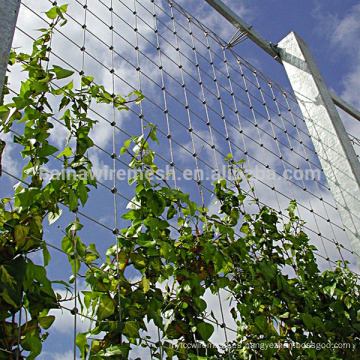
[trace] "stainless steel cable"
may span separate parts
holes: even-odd
[[[189,16],[188,20],[189,28],[188,30],[191,38],[192,45],[192,49],[194,54],[195,62],[195,66],[197,70],[199,84],[201,89],[203,106],[205,111],[206,121],[207,126],[208,126],[211,144],[211,147],[213,151],[213,153],[215,164],[215,170],[220,171],[218,159],[218,154],[216,150],[216,143],[215,143],[213,131],[209,114],[208,105],[206,101],[205,94],[205,92],[200,69],[200,65],[198,60],[198,56],[194,40],[191,22],[191,18]],[[181,85],[185,87],[187,87],[185,83]]]
[[[186,151],[190,153],[191,153],[178,142],[177,143],[174,139],[174,143],[178,144],[180,146]],[[202,160],[201,160],[199,156],[199,160],[207,166],[208,166],[212,169],[211,165],[208,164]],[[312,229],[308,227],[306,227],[306,229],[316,234],[318,233]],[[264,185],[270,187],[266,183],[260,180],[259,181],[260,183]],[[291,200],[291,198],[286,196],[287,195],[281,194],[290,200]],[[165,159],[160,155],[157,156],[163,160]],[[299,206],[304,207],[304,205],[300,203],[299,202]],[[165,134],[160,131],[161,134],[165,136],[167,135]],[[213,192],[209,189],[206,189],[211,193]],[[224,155],[223,153],[222,156],[226,157],[225,153]],[[205,188],[206,188],[204,184],[203,186]],[[178,170],[180,171],[179,167]],[[88,55],[91,56],[91,54]],[[256,179],[256,177],[253,178]],[[279,193],[281,193],[280,191]],[[321,216],[320,214],[319,216]]]
[[[185,102],[185,107],[187,114],[189,125],[189,130],[192,146],[192,151],[193,151],[192,155],[195,161],[196,173],[195,180],[197,181],[202,203],[203,208],[205,208],[205,201],[202,188],[200,176],[199,165],[199,157],[198,159],[199,154],[197,154],[194,136],[194,127],[192,123],[192,118],[188,98],[188,89],[184,85],[183,90]],[[176,48],[178,55],[178,59],[179,63],[178,66],[180,70],[181,78],[181,84],[185,84],[184,74],[183,67],[181,51],[180,50],[178,37],[175,23],[173,20],[173,32],[175,40]],[[173,18],[174,18],[171,4],[169,4],[171,13]]]
[[[153,0],[151,6],[135,0],[133,8],[119,0],[116,3],[125,7],[123,12],[114,11],[115,0],[111,0],[111,42],[107,41],[95,27],[88,26],[83,29],[84,36],[88,33],[88,40],[111,49],[111,67],[107,65],[91,47],[82,51],[83,59],[87,58],[111,73],[113,94],[115,93],[115,82],[124,84],[135,90],[144,87],[146,98],[140,108],[141,127],[151,122],[151,114],[160,114],[158,133],[160,142],[166,137],[169,151],[156,154],[161,164],[170,164],[172,170],[184,175],[184,167],[180,165],[180,151],[187,160],[194,159],[196,170],[207,169],[219,171],[218,156],[226,157],[225,144],[236,157],[240,153],[246,157],[248,166],[268,167],[285,182],[278,165],[296,170],[304,163],[310,169],[321,169],[314,157],[317,153],[308,144],[310,139],[303,120],[297,113],[297,105],[294,96],[242,58],[232,49],[226,49],[219,46],[224,44],[220,38],[173,1],[168,8]],[[334,243],[343,261],[342,251],[353,252],[341,246],[338,230],[344,230],[336,218],[329,216],[329,211],[334,211],[336,207],[329,197],[330,191],[323,180],[306,183],[302,180],[289,182],[291,194],[279,185],[272,182],[255,178],[251,180],[262,188],[272,190],[281,214],[279,197],[286,201],[295,198],[294,191],[301,190],[305,196],[299,196],[299,208],[304,216],[313,218],[310,225],[304,228],[319,236],[321,241]],[[130,137],[125,124],[115,125],[112,130],[113,142],[112,153],[95,143],[96,150],[112,158],[112,166],[115,174],[118,164],[129,166],[116,156],[117,131]],[[121,74],[114,71],[117,62],[126,63],[129,69],[137,70],[138,82],[130,80]],[[200,191],[203,205],[208,194],[213,195],[207,182],[199,183],[199,178],[194,176],[191,181]],[[87,11],[108,28],[109,24],[101,11],[96,11],[94,2]],[[119,22],[115,27],[115,21],[120,20],[128,27],[135,31],[135,42],[130,41]],[[90,112],[110,124],[116,122],[113,110],[112,121],[92,107]],[[321,234],[320,227],[324,222],[328,222],[331,235]],[[242,72],[233,64],[233,59],[227,58],[226,53],[241,61]],[[115,191],[117,183],[115,175],[112,188],[104,184],[99,184],[107,191]],[[73,62],[63,53],[59,58],[73,68]],[[132,51],[131,56],[120,49],[123,42]],[[70,12],[70,21],[77,26],[82,26]],[[190,132],[191,150],[186,144],[185,137]],[[64,38],[71,42],[73,38],[59,29]],[[109,0],[96,1],[108,9]],[[326,256],[320,254],[319,258],[329,259],[327,248],[323,245]],[[186,116],[177,111],[177,107],[186,108]],[[294,154],[292,161],[285,157],[286,152]],[[114,194],[114,213],[116,204],[119,194]],[[177,91],[180,87],[184,94],[182,99]],[[213,153],[214,161],[210,159],[206,151]],[[131,114],[139,116],[138,111],[130,109]],[[239,83],[241,72],[245,86]],[[247,88],[246,101],[241,94]],[[150,65],[158,72],[149,73]],[[146,93],[149,85],[155,92]],[[292,112],[290,104],[296,104],[296,109]],[[133,12],[135,25],[130,24]],[[360,143],[353,137],[353,146]],[[204,42],[201,37],[200,33],[206,34]],[[256,129],[257,137],[253,135],[252,128]],[[148,20],[147,12],[155,20]],[[162,94],[161,102],[155,95]],[[177,189],[176,175],[173,183]],[[199,92],[194,85],[199,84]],[[187,117],[189,125],[184,124]],[[334,264],[332,257],[329,265]],[[286,219],[285,213],[280,219]],[[275,159],[272,164],[268,159]],[[165,122],[162,128],[161,119]],[[115,214],[115,229],[117,229]]]
[[[167,130],[168,134],[167,135],[169,143],[170,157],[170,166],[172,166],[173,175],[172,177],[174,184],[174,188],[176,189],[178,188],[177,183],[176,171],[174,155],[173,150],[173,142],[171,134],[172,134],[169,117],[169,113],[167,101],[167,96],[165,80],[163,68],[162,55],[161,44],[159,35],[158,24],[158,19],[156,10],[155,1],[152,0],[153,6],[153,11],[152,15],[154,19],[154,31],[156,35],[156,41],[159,63],[159,67],[160,71],[162,91],[164,103],[164,111],[166,120]]]
[[[189,110],[192,115],[196,116],[197,117],[204,122],[206,121],[200,118],[199,117],[197,113],[190,109]],[[185,127],[184,124],[177,119],[173,116],[171,116],[174,120],[182,126]],[[224,137],[224,135],[219,130],[215,129],[216,131],[219,135],[220,136]],[[161,108],[155,102],[148,98],[148,100],[152,102],[153,104],[159,108]],[[194,135],[200,139],[201,139],[206,142],[206,141],[199,136],[195,131]],[[179,100],[174,96],[170,94],[177,102]],[[199,158],[199,161],[207,165],[203,160]],[[250,140],[254,141],[251,137],[245,134]],[[261,164],[261,163],[262,162],[255,158],[254,159]],[[237,144],[233,144],[234,146],[238,148]],[[277,173],[278,176],[282,176],[282,174]],[[289,166],[294,166],[290,163],[288,163]],[[183,149],[188,152],[191,153],[187,149]],[[262,132],[264,130],[259,127],[259,128]],[[88,55],[94,57],[89,53],[87,53]],[[106,67],[105,65],[100,63],[102,66]],[[268,149],[264,146],[264,149],[270,150]],[[186,107],[186,104],[181,104]],[[96,57],[93,59],[97,61]],[[264,132],[266,133],[270,136],[266,131]],[[296,186],[300,186],[298,185],[295,183]],[[222,115],[218,114],[216,114],[220,116]],[[143,75],[147,76],[146,74]],[[149,80],[153,81],[152,79]],[[130,84],[127,85],[131,86]],[[158,84],[155,85],[159,86]],[[92,34],[92,35],[96,36],[93,34]],[[117,55],[119,55],[118,52]],[[223,156],[226,157],[226,156],[227,155]]]
[[[116,174],[117,172],[117,161],[116,123],[116,112],[115,99],[116,95],[115,76],[115,56],[114,52],[115,46],[114,30],[115,32],[114,19],[114,5],[113,0],[111,0],[109,11],[110,11],[111,23],[110,27],[111,35],[111,44],[110,48],[111,56],[111,65],[112,69],[111,73],[112,87],[112,124],[111,122],[112,130],[112,152],[111,156],[113,159],[113,186],[112,190],[113,195],[114,217],[114,229],[113,231],[115,240],[116,252],[116,271],[117,279],[120,280],[120,273],[119,268],[120,260],[119,256],[120,250],[118,238],[118,213],[117,180]],[[117,281],[117,295],[118,301],[117,303],[118,307],[119,321],[122,322],[122,296],[120,284],[120,281]],[[122,332],[120,335],[120,344],[122,344],[123,338]],[[141,128],[143,132],[143,122]]]

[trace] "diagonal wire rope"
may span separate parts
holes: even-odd
[[[174,118],[180,125],[185,126],[175,118]],[[199,135],[195,133],[193,134],[197,136],[197,137],[202,138],[198,136]],[[158,106],[157,104],[153,102],[154,105]],[[198,115],[192,111],[191,111],[193,114]],[[277,174],[277,175],[282,176],[281,174]],[[216,131],[220,134],[222,134],[218,131]],[[258,162],[260,161],[256,159]],[[102,65],[104,66],[105,65],[101,64]],[[111,71],[111,69],[108,70]],[[251,137],[248,138],[251,139]],[[203,161],[202,161],[203,163],[205,162]],[[289,165],[291,165],[290,162]],[[71,41],[70,38],[69,40]],[[157,83],[156,85],[158,86]],[[150,98],[149,100],[151,101]],[[296,185],[298,186],[297,183]],[[97,60],[96,58],[95,60]],[[187,150],[186,148],[185,150]],[[245,135],[246,137],[246,134]]]
[[[120,37],[130,45],[132,44],[126,39],[120,35],[119,34]],[[146,54],[142,53],[149,61],[152,61]],[[200,100],[193,92],[189,91],[190,94],[196,97],[197,97],[198,100]],[[155,46],[153,43],[149,42],[150,41],[143,36],[144,39],[148,41],[151,45]],[[184,70],[184,74],[185,73],[191,77],[192,77],[192,75]],[[175,64],[174,60],[169,57],[167,58]],[[99,18],[98,18],[96,14],[93,15],[99,19],[99,20],[103,22],[103,20]],[[174,49],[176,49],[173,44],[169,43]],[[122,19],[128,26],[130,26],[129,23],[128,23]],[[102,2],[101,0],[97,0],[101,3],[105,6]],[[171,77],[176,81],[170,74],[167,74]],[[178,101],[179,100],[172,96],[174,99]],[[182,56],[184,56],[185,57],[187,55],[182,54]],[[205,71],[205,75],[210,76],[206,73]],[[309,149],[310,151],[314,151],[310,148]],[[211,92],[210,88],[209,90],[208,88],[207,90]],[[198,114],[194,113],[195,116],[198,116],[196,115]],[[187,57],[187,60],[191,60]],[[243,100],[239,99],[237,100],[241,101]],[[103,41],[99,39],[97,39],[100,41]],[[158,86],[160,85],[156,84],[154,84]],[[282,144],[285,146],[286,146],[286,144]],[[291,166],[291,163],[288,164]],[[126,59],[123,60],[127,61]],[[149,25],[148,25],[149,27],[151,26]],[[139,35],[141,35],[140,32]],[[165,54],[164,54],[165,56],[167,55]],[[145,74],[144,74],[145,76],[147,75]],[[213,95],[215,94],[213,93],[212,93]],[[264,131],[263,128],[262,131]],[[77,1],[79,0],[75,0]]]
[[[316,234],[316,232],[314,232],[314,230],[306,226],[305,227],[306,229]],[[349,249],[346,249],[346,248],[342,246],[343,248],[352,253]],[[212,193],[212,190],[208,189],[207,190]],[[97,148],[100,148],[98,145]],[[179,170],[181,171],[180,168]],[[161,159],[161,156],[160,157]]]
[[[77,213],[86,218],[95,224],[96,224],[108,230],[113,233],[113,229],[110,228],[106,225],[81,212],[82,211],[77,211],[79,212]],[[65,252],[60,248],[50,243],[38,238],[33,236],[34,235],[29,235],[29,237],[37,241],[45,243],[47,245],[55,250],[63,253],[67,255],[68,256],[69,254]],[[30,184],[21,179],[15,175],[3,169],[3,173],[16,180],[24,184],[29,186]],[[100,271],[106,274],[110,275],[111,274],[99,268],[97,268],[93,266],[95,269]],[[322,258],[325,259],[325,257],[319,253],[316,255]],[[86,261],[80,258],[79,257],[79,261],[84,262],[86,265]],[[174,230],[178,230],[178,229],[170,224],[170,225]],[[14,228],[11,224],[7,224],[9,227]],[[356,273],[351,270],[350,270],[352,273],[356,275]],[[336,262],[332,261],[333,264],[336,265]],[[132,201],[126,198],[124,198],[130,201]],[[65,206],[67,205],[61,204]]]
[[[305,228],[312,232],[316,234],[316,232],[312,229],[306,226],[305,227]],[[159,158],[160,158],[164,160],[164,158],[160,157],[162,156],[158,154]],[[260,180],[258,181],[262,182],[265,186],[267,184],[265,183]],[[212,192],[212,190],[208,189],[207,189],[211,194]],[[179,168],[177,169],[180,171],[182,171]],[[288,197],[289,200],[292,200],[290,199],[292,198]],[[352,253],[351,251],[347,249],[347,251],[351,252]],[[181,145],[182,144],[177,143],[178,144],[179,144],[180,147]],[[224,156],[225,158],[225,154],[221,154]],[[304,205],[300,204],[298,205],[302,206]],[[188,149],[183,148],[186,150]],[[98,145],[97,147],[99,148]],[[164,133],[163,135],[165,135]],[[195,179],[194,181],[196,181]],[[204,185],[203,186],[204,188]]]
[[[312,209],[312,208],[310,205],[310,213]],[[163,92],[166,94],[166,91]],[[85,54],[85,53],[86,52],[82,53]],[[161,52],[159,52],[160,54],[161,54]],[[170,130],[169,133],[170,135]],[[166,107],[165,108],[166,110]],[[115,128],[114,127],[114,129],[115,129]],[[115,163],[115,160],[114,161]],[[160,56],[161,56],[161,55],[160,55]]]
[[[64,251],[60,248],[57,247],[50,243],[45,241],[46,240],[36,238],[32,235],[29,235],[29,237],[33,238],[33,239],[38,241],[44,243],[50,247],[67,256],[70,255]],[[9,176],[28,185],[26,182],[20,179],[14,175],[4,170],[4,173]],[[94,268],[104,273],[104,274],[111,275],[110,273],[102,269],[91,266]],[[204,318],[205,318],[209,321],[219,326],[223,325],[210,319],[205,316]],[[89,320],[96,321],[96,319],[92,318],[89,317],[83,314],[82,315],[82,316],[89,319]],[[237,333],[237,331],[233,329],[226,326],[227,329],[232,332]],[[71,312],[75,309],[69,309],[62,306],[60,306],[67,310]],[[86,264],[88,264],[82,259],[78,259]],[[9,224],[9,227],[13,227],[13,226]]]
[[[292,165],[290,162],[289,165]]]
[[[190,58],[185,55],[187,54],[182,53],[182,56],[193,65],[197,66]],[[164,38],[164,39],[172,48],[176,50],[176,47],[170,42]],[[184,69],[184,73],[195,80],[191,73],[190,73]],[[142,36],[145,40],[149,42],[153,47],[155,45],[144,36]],[[177,65],[175,61],[165,54],[164,55],[171,61],[176,65]],[[200,69],[204,74],[206,76],[210,78],[210,76],[207,72]],[[214,96],[216,96],[210,89],[205,86],[204,87]],[[257,100],[259,102],[261,101],[252,94],[250,94],[250,96]],[[190,94],[200,100],[193,92],[189,91]],[[144,24],[145,24],[151,29],[153,28],[143,20]],[[129,26],[130,26],[125,20],[121,18],[122,21]],[[200,56],[204,59],[206,59],[200,52],[199,55]],[[224,75],[224,73],[220,69],[215,67],[218,70]],[[275,115],[276,111],[270,108],[270,110],[274,112]],[[221,86],[224,90],[228,90],[226,89],[220,84],[220,88]],[[240,98],[237,98],[238,101],[243,102]],[[187,42],[183,40],[188,46],[190,46]],[[313,149],[309,148],[309,151],[314,151]],[[170,30],[169,26],[163,25],[165,26]],[[228,107],[228,106],[224,101],[224,105]],[[125,7],[126,5],[119,0]],[[266,130],[262,129],[262,132],[263,130],[266,134]],[[102,2],[103,1],[99,0],[98,1],[102,3]],[[283,144],[283,146],[288,146],[285,144]],[[124,37],[123,40],[127,41]],[[181,39],[180,35],[178,39]],[[218,56],[217,54],[213,52],[214,54]],[[146,58],[146,54],[142,54],[145,56]],[[251,82],[251,80],[247,79],[247,80]],[[285,106],[282,103],[281,106]],[[248,121],[248,119],[244,118],[244,119]],[[148,11],[145,7],[143,8]],[[294,140],[297,141],[296,137]],[[141,3],[139,5],[143,6]],[[152,60],[148,58],[148,60],[150,60],[151,61]],[[240,88],[242,88],[240,84]],[[216,114],[220,116],[222,115]],[[288,136],[292,136],[291,134]],[[211,48],[210,51],[212,52]],[[175,21],[174,18],[173,21]],[[235,80],[234,83],[236,83]],[[276,123],[275,126],[277,126]],[[308,133],[307,136],[309,136]]]

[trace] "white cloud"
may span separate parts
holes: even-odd
[[[331,40],[332,45],[345,52],[347,60],[350,64],[348,72],[342,80],[343,90],[341,95],[348,101],[356,107],[360,108],[360,99],[358,95],[360,92],[360,43],[354,39],[360,38],[360,4],[356,4],[345,17],[334,22],[335,26]]]
[[[360,4],[356,4],[342,17],[336,14],[326,15],[321,15],[321,10],[318,11],[317,16],[320,21],[320,34],[327,39],[333,53],[334,61],[341,63],[347,67],[347,71],[344,71],[340,80],[342,90],[339,95],[355,107],[360,108],[360,44],[357,40],[360,36]],[[359,123],[344,113],[340,112],[348,131],[355,134],[359,133]]]
[[[235,31],[233,26],[228,21],[224,20],[222,16],[208,4],[204,1],[199,1],[191,4],[192,8],[191,14],[205,25],[211,29],[212,31],[225,40],[229,40],[231,36]],[[253,15],[252,9],[248,7],[243,3],[235,0],[225,0],[224,3],[232,9],[236,9],[236,14],[241,17],[248,19],[251,19]],[[186,9],[190,7],[187,0],[176,1]]]
[[[2,166],[4,170],[16,176],[21,176],[20,165],[19,163],[15,157],[16,151],[15,153],[16,146],[13,142],[14,134],[10,132],[5,134],[1,134],[1,139],[6,142],[6,145],[4,151],[2,155]],[[19,181],[16,180],[8,177],[8,179],[11,183],[15,183]],[[3,176],[8,176],[4,174],[3,174]]]
[[[65,309],[58,309],[54,310],[51,310],[49,314],[55,315],[56,319],[52,325],[51,330],[55,331],[61,334],[69,334],[73,332],[74,326],[74,315],[71,314],[71,312]],[[87,319],[81,319],[80,316],[77,316],[77,332],[85,332],[88,330],[90,321]],[[62,299],[66,299],[70,298],[71,294],[67,293],[66,290],[60,289],[54,289],[55,293],[59,293],[62,297]],[[63,302],[60,304],[68,309],[73,309],[75,306],[75,300],[72,300]],[[80,290],[85,288],[82,284],[78,284],[80,297],[83,301],[83,296]],[[80,312],[80,305],[78,302],[77,307]]]
[[[108,71],[101,66],[102,62],[108,67],[112,66],[108,50],[100,41],[88,35],[86,49],[91,53],[96,55],[101,64],[87,56],[85,60],[86,74],[96,76],[97,82],[105,84],[107,89],[112,88],[112,78]],[[344,51],[349,51],[350,43],[346,34],[351,33],[352,38],[359,37],[360,27],[356,17],[360,14],[360,5],[354,8],[354,12],[342,20],[335,19],[335,35],[332,40],[334,45],[342,46]],[[351,56],[352,70],[343,80],[344,91],[342,95],[349,101],[360,105],[360,101],[357,96],[360,92],[360,45],[352,44],[357,49]],[[195,2],[195,15],[212,29],[227,40],[234,30],[232,26],[225,21],[215,11],[209,11],[209,6],[203,2]],[[81,53],[63,37],[57,35],[54,49],[79,69],[81,68]],[[141,37],[139,43],[140,49],[149,56],[150,60],[142,59],[140,64],[144,73],[150,74],[156,83],[160,83],[160,71],[155,71],[151,60],[158,64],[157,54],[149,50],[151,45]],[[68,334],[73,331],[73,316],[67,311],[56,310],[52,312],[57,318],[52,328],[58,335]],[[111,145],[112,127],[100,119],[100,123],[95,128],[92,138],[100,146],[106,148]],[[139,83],[132,67],[116,56],[115,63],[115,73],[135,87]],[[249,153],[261,160],[265,158],[263,149],[251,140],[260,141],[256,128],[248,124],[246,131],[249,138],[246,141]],[[214,155],[210,147],[195,136],[196,151],[207,161],[215,166],[217,158],[221,160],[221,155]],[[257,184],[257,196],[264,202],[273,207],[278,207],[275,193],[271,191],[265,185]],[[92,15],[88,19],[91,23],[92,29],[96,28],[96,36],[108,44],[110,40],[110,31]],[[136,55],[131,46],[117,37],[115,48],[133,63],[137,62]],[[30,31],[35,27],[43,26],[39,20],[24,9],[21,18],[21,27]],[[115,23],[117,32],[133,43],[137,40],[134,31],[121,20],[116,18]],[[289,185],[285,180],[275,184],[285,193],[306,203],[307,199],[301,189],[289,190]],[[219,322],[221,318],[218,298],[207,292],[205,298],[208,304],[208,310],[213,310]],[[64,30],[77,43],[82,43],[82,31],[70,21]],[[99,17],[109,20],[109,11],[95,1],[89,1],[89,9],[96,12]],[[178,66],[163,55],[163,68],[180,81]],[[227,327],[236,328],[229,311],[229,303],[225,301],[226,293],[221,293]],[[161,91],[149,81],[143,81],[144,91],[157,100]],[[242,16],[248,17],[251,13],[244,5],[228,0],[227,4],[232,7]],[[155,36],[150,28],[143,22],[139,22],[139,32],[155,43]],[[165,54],[175,61],[179,61],[176,51],[170,44],[164,42],[161,46]],[[91,159],[98,170],[106,165],[98,151],[91,150]],[[194,125],[194,131],[209,143],[213,142],[209,132],[200,127],[199,122]],[[186,165],[193,161],[192,155],[180,148],[176,156]],[[65,131],[63,127],[56,125],[56,142],[60,147],[64,142]],[[72,351],[49,354],[50,359],[59,360],[72,358]],[[227,155],[226,142],[217,135],[214,140],[217,148]],[[8,145],[4,168],[14,167],[11,158],[12,145]],[[323,221],[319,226],[321,232],[329,238],[333,237],[331,228]],[[116,78],[116,92],[126,93],[131,88]],[[192,152],[192,143],[179,130],[180,143]],[[212,338],[217,343],[224,342],[224,329],[217,329]],[[96,105],[95,110],[108,119],[112,119],[112,111]],[[314,211],[320,214],[324,213],[323,204],[319,201],[312,199]],[[265,160],[276,170],[282,164],[276,156]],[[310,228],[317,229],[316,220],[309,214],[304,214]],[[242,139],[236,131],[230,133],[233,143],[242,144]],[[276,142],[269,139],[265,140],[265,145],[276,153]],[[331,260],[339,257],[334,246],[327,248]],[[12,78],[12,84],[20,83],[21,75],[19,71],[15,71]],[[27,46],[29,42],[24,40],[24,36],[17,33],[16,43]],[[72,12],[79,22],[83,22],[83,10],[79,7],[79,11]],[[279,195],[279,203],[282,210],[288,205],[288,199]],[[139,8],[142,16],[152,24],[154,19],[143,9]],[[32,8],[40,10],[44,3],[28,0]],[[82,323],[78,320],[78,331],[87,331],[88,322]],[[192,64],[182,57],[184,69],[191,71]],[[338,213],[331,209],[329,215],[332,220],[339,221]],[[116,118],[119,125],[130,113],[122,113]],[[191,49],[184,46],[180,50],[190,57]],[[117,2],[117,14],[127,10]],[[210,205],[210,213],[218,212],[218,205]],[[317,238],[313,240],[323,253],[321,240]],[[157,342],[157,335],[149,324],[149,332]],[[174,81],[167,78],[170,84],[169,88],[176,92]],[[289,161],[296,164],[296,155],[288,155]],[[326,201],[332,202],[329,192],[322,195]],[[74,300],[63,304],[69,308],[74,308]],[[235,148],[235,156],[239,159],[244,155]],[[134,2],[129,0],[125,3],[132,9]],[[108,219],[107,214],[102,214],[101,223]],[[343,235],[339,231],[336,238],[343,239]],[[132,25],[135,19],[131,17],[128,21]],[[295,143],[295,149],[300,151],[299,145]],[[222,123],[218,122],[217,128],[221,129]],[[321,261],[321,266],[325,268],[327,264]],[[60,294],[65,295],[64,290],[59,290]],[[70,5],[79,6],[74,1]],[[179,2],[185,4],[185,0]],[[45,2],[45,8],[49,3]]]

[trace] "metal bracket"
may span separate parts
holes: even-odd
[[[245,41],[248,37],[248,32],[243,30],[239,28],[227,43],[228,44],[224,47],[227,48],[231,48]]]
[[[248,24],[241,18],[236,14],[226,5],[220,0],[204,0],[231,23],[237,28],[245,33],[247,38],[251,40],[271,56],[278,62],[283,65],[279,53],[277,46],[270,42],[257,32],[253,27]],[[344,111],[351,116],[360,121],[360,112],[337,95],[332,92],[330,92],[331,97],[335,105],[342,109]]]

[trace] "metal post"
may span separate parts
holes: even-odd
[[[9,56],[14,34],[21,0],[0,0],[0,99],[1,99],[6,72],[9,59]]]
[[[293,32],[278,43],[279,54],[291,83],[310,134],[339,211],[343,223],[360,268],[360,164],[350,140],[333,101],[332,96],[324,82],[308,46],[298,35]]]
[[[270,42],[255,30],[253,26],[248,24],[220,0],[204,0],[217,11],[238,29],[239,29],[252,41],[267,53],[274,58],[277,62],[282,63],[281,58],[278,53],[277,46]],[[360,112],[344,100],[334,93],[330,91],[331,98],[336,105],[351,116],[355,118],[360,121]]]

